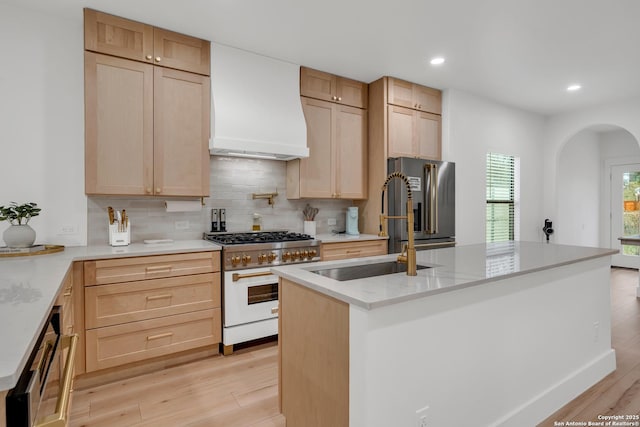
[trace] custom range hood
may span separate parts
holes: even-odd
[[[310,156],[307,144],[306,125],[301,105],[299,83],[300,66],[216,43],[211,43],[212,63],[211,81],[213,105],[212,136],[210,147],[210,154],[287,160]]]

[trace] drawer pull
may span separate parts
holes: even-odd
[[[347,250],[346,253],[349,254],[358,254],[362,252],[359,250]]]
[[[162,265],[158,266],[150,266],[146,267],[146,272],[151,273],[170,272],[172,269],[172,265]]]
[[[147,341],[149,341],[164,338],[169,337],[173,335],[173,332],[166,332],[168,333],[156,334],[158,335],[147,336]]]
[[[272,308],[271,309],[271,313],[274,314],[278,314],[279,312],[279,307],[274,307]]]
[[[68,297],[72,295],[72,292],[70,291],[66,292],[63,294],[64,297]]]
[[[234,273],[232,275],[232,280],[235,282],[239,280],[244,278],[248,278],[266,276],[272,275],[272,273],[270,272],[260,272],[256,273],[248,273],[244,274]]]
[[[149,301],[161,299],[171,298],[172,296],[172,294],[162,294],[160,295],[148,296],[145,298]]]

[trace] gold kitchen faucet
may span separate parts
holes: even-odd
[[[380,230],[378,235],[381,237],[388,237],[387,228],[388,219],[406,219],[407,223],[408,243],[403,245],[402,251],[396,261],[407,264],[407,276],[417,276],[416,257],[416,250],[414,244],[414,232],[413,228],[414,220],[412,193],[408,178],[403,174],[399,172],[392,172],[386,179],[382,187],[382,211],[380,215]],[[402,216],[394,216],[384,215],[384,195],[390,181],[395,178],[399,178],[404,181],[407,192],[406,215]]]

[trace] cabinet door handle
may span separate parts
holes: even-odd
[[[149,302],[150,301],[161,299],[171,298],[172,296],[172,294],[162,294],[160,295],[147,296],[146,298]]]
[[[161,193],[161,188],[159,187],[156,188],[156,193]]]
[[[151,55],[147,55],[144,57],[148,60],[152,60],[153,58],[153,56]]]
[[[161,57],[157,56],[155,58],[156,63],[157,62],[161,62]]]
[[[332,96],[332,100],[336,100],[337,97],[336,96]]]
[[[149,273],[168,272],[172,271],[172,265],[161,265],[159,266],[147,266],[145,270]]]
[[[340,101],[343,99],[340,97],[338,97],[337,100]]]
[[[279,307],[274,307],[272,308],[271,309],[271,313],[274,314],[278,314],[279,312]]]
[[[152,191],[153,190],[149,187],[146,188],[146,193],[151,193]]]
[[[173,335],[173,332],[166,332],[168,333],[156,334],[158,335],[147,336],[147,341],[149,341],[163,338],[170,337]]]

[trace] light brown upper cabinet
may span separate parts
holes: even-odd
[[[440,129],[442,116],[393,105],[387,105],[388,123],[388,157],[416,157],[430,159],[441,159]]]
[[[388,76],[388,98],[387,102],[390,104],[440,115],[442,102],[441,95],[441,91],[409,82],[394,78]]]
[[[114,49],[107,55],[85,50],[85,193],[93,195],[144,195],[205,197],[209,195],[209,157],[208,146],[210,134],[210,78],[204,75],[128,59],[132,55],[124,54],[125,58],[113,56],[122,53],[143,52],[144,25],[86,9],[85,17],[98,20],[96,25],[85,25],[85,28],[97,28],[98,39],[104,45]],[[105,20],[114,25],[106,25]]]
[[[365,109],[367,108],[368,98],[368,86],[364,83],[301,66],[300,91],[302,96],[323,100]]]
[[[287,165],[287,195],[288,199],[303,198],[325,198],[358,199],[366,198],[366,176],[367,172],[366,157],[367,110],[315,99],[301,97],[307,128],[307,143],[310,153],[309,157],[290,161]]]
[[[369,84],[368,133],[369,142],[368,149],[368,199],[357,203],[362,220],[360,229],[365,233],[377,234],[379,229],[379,217],[381,209],[381,188],[387,176],[387,159],[393,157],[410,157],[441,160],[441,94],[439,90],[422,86],[391,77],[383,77]]]
[[[85,41],[85,50],[121,57],[185,71],[206,75],[210,75],[210,45],[208,41],[184,35],[149,25],[89,9],[84,9]]]
[[[307,142],[310,157],[289,161],[287,165],[287,199],[308,198],[363,199],[367,197],[367,119],[368,85],[364,83],[304,67],[300,68],[300,80],[301,100],[307,128]]]

